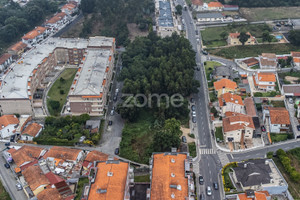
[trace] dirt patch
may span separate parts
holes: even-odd
[[[286,76],[285,79],[286,80],[292,83],[293,84],[299,83],[297,81],[300,79],[298,77]]]
[[[187,143],[195,142],[195,139],[190,137],[188,134],[192,133],[191,132],[189,128],[187,128],[181,127],[181,131],[183,132],[182,136],[185,136],[187,140]]]
[[[127,25],[129,32],[129,38],[131,41],[134,40],[135,37],[142,36],[146,36],[148,35],[148,31],[141,31],[135,23],[131,23],[127,24]]]

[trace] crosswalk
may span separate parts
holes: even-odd
[[[216,150],[214,149],[199,149],[199,154],[216,154]]]
[[[226,153],[222,152],[218,153],[219,158],[221,162],[222,166],[224,166],[230,162],[228,158]]]

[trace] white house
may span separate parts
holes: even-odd
[[[226,93],[219,97],[219,105],[221,109],[222,116],[225,116],[225,113],[228,112],[232,112],[245,114],[244,104],[242,100],[241,96],[234,94],[230,93]]]
[[[7,138],[13,135],[15,135],[16,130],[17,126],[18,128],[19,122],[18,118],[14,115],[4,115],[0,117],[0,132],[1,138]]]
[[[264,123],[269,125],[270,132],[273,133],[278,133],[287,132],[289,131],[290,121],[289,112],[285,109],[287,108],[279,107],[267,107],[267,108],[263,110],[263,121]]]
[[[61,11],[67,14],[68,15],[70,15],[76,11],[77,6],[76,5],[72,3],[67,3],[69,4],[65,4],[61,9]]]
[[[255,128],[253,121],[251,116],[246,115],[242,114],[236,114],[238,115],[234,115],[224,118],[223,119],[223,128],[224,140],[226,143],[229,142],[243,143],[245,139],[252,139]]]
[[[198,12],[197,17],[198,22],[211,22],[222,21],[226,18],[220,13],[199,13]]]
[[[293,65],[296,67],[300,67],[300,52],[291,52],[291,56],[293,57]]]
[[[39,26],[37,27],[33,30],[29,32],[22,37],[22,42],[28,45],[29,46],[33,46],[38,43],[38,42],[42,40],[47,36],[48,32],[47,28]]]
[[[67,17],[66,13],[62,12],[58,13],[50,19],[49,20],[45,22],[45,26],[51,29],[51,31],[52,31],[58,28],[67,22]]]
[[[32,141],[34,137],[38,137],[40,133],[41,132],[43,127],[40,124],[36,123],[32,123],[28,125],[22,132],[21,136],[21,140],[28,141]]]
[[[272,53],[261,53],[263,54],[259,56],[260,64],[260,68],[263,69],[276,69],[277,65],[277,59],[276,54]]]
[[[0,70],[2,71],[6,69],[12,62],[12,55],[8,53],[3,54],[0,58]]]
[[[253,79],[254,85],[257,90],[260,90],[265,92],[269,91],[273,91],[275,90],[276,82],[276,77],[275,73],[269,72],[259,72],[253,75]]]

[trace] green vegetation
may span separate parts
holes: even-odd
[[[142,176],[134,176],[134,182],[150,182],[150,175],[144,175]]]
[[[241,7],[276,7],[293,6],[300,6],[300,2],[299,1],[291,0],[263,0],[265,1],[257,0],[250,0],[252,1],[246,0],[228,0],[227,3],[235,5],[239,5]]]
[[[47,99],[47,103],[48,109],[51,115],[53,115],[58,116],[60,113],[64,104],[65,104],[67,96],[71,86],[77,70],[78,69],[65,69],[60,76],[55,82],[52,86],[48,93],[49,98]]]
[[[151,15],[154,11],[154,2],[150,0],[132,0],[129,2],[125,0],[82,0],[81,3],[81,8],[85,16],[85,21],[82,29],[80,35],[82,37],[87,37],[91,35],[91,34],[96,35],[112,36],[116,38],[117,45],[124,45],[129,42],[128,38],[129,32],[127,25],[129,23],[133,23],[137,24],[140,30],[148,30],[152,25],[152,20]],[[88,13],[92,15],[91,17],[88,17]],[[97,28],[95,31],[95,26]]]
[[[207,80],[209,81],[211,80],[211,76],[213,71],[215,67],[221,66],[223,65],[218,62],[214,61],[206,61],[204,64],[205,71]]]
[[[224,140],[223,135],[222,127],[216,127],[215,136],[218,142],[219,141],[223,141]]]
[[[274,143],[284,141],[292,138],[289,137],[292,137],[292,134],[285,133],[287,134],[279,133],[270,133],[271,139],[272,142]]]
[[[83,177],[85,178],[79,178],[78,184],[77,186],[75,200],[80,200],[84,190],[84,185],[89,183],[89,181],[88,177]]]
[[[84,144],[92,145],[97,144],[101,137],[100,133],[92,133],[87,129],[85,129],[85,122],[91,118],[88,114],[83,114],[79,116],[75,116],[57,117],[59,118],[51,117],[46,117],[45,124],[44,128],[39,137],[33,139],[39,144],[56,145],[60,145],[64,146],[66,145],[71,146],[78,142],[81,135],[86,137]],[[101,131],[101,126],[100,129]]]
[[[197,156],[196,150],[196,146],[195,142],[190,142],[192,143],[188,143],[189,150],[190,156],[194,157],[193,158]]]
[[[190,136],[188,137],[195,138],[195,135],[192,133],[187,135]]]
[[[273,106],[274,107],[285,107],[284,101],[271,101],[271,103]]]
[[[250,32],[252,36],[259,37],[257,38],[262,37],[262,33],[265,31],[271,31],[270,27],[268,25],[264,24],[238,24],[234,23],[224,27],[220,27],[206,28],[205,30],[201,31],[203,42],[204,45],[208,48],[214,47],[225,46],[227,45],[227,38],[229,34],[229,33],[240,32]]]
[[[262,44],[260,45],[253,45],[237,46],[215,49],[208,49],[209,53],[230,59],[236,58],[255,57],[265,52],[280,54],[288,54],[292,51],[300,51],[300,47],[294,46],[290,44]]]
[[[232,168],[237,166],[237,163],[235,162],[231,163],[229,163],[223,167],[222,172],[222,176],[224,188],[225,192],[229,192],[231,189],[235,189],[235,187],[233,185],[229,176],[229,173],[232,172]]]
[[[289,33],[289,39],[292,44],[296,46],[300,46],[300,30],[291,30]]]
[[[0,182],[0,199],[3,200],[11,200],[9,193],[6,191],[1,181]]]
[[[210,102],[215,102],[217,99],[216,95],[214,91],[210,92],[209,91]]]

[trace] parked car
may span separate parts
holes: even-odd
[[[5,146],[10,146],[10,142],[6,142],[8,143],[5,143]]]
[[[194,117],[192,117],[192,122],[195,123],[196,123],[196,118]]]
[[[297,125],[297,130],[300,131],[300,125]]]
[[[192,113],[193,118],[194,117],[196,117],[196,112],[194,110]]]
[[[200,71],[200,67],[197,67],[197,71]]]
[[[200,200],[205,200],[205,196],[202,192],[200,195]]]
[[[116,148],[115,151],[115,155],[119,155],[119,148]]]
[[[113,101],[117,101],[117,96],[114,96]]]
[[[264,133],[266,130],[265,126],[261,126],[261,129]]]
[[[199,176],[199,184],[202,185],[203,185],[204,181],[203,176]]]
[[[10,167],[11,166],[7,163],[4,164],[5,168],[9,169]]]
[[[110,126],[114,123],[111,121],[109,121],[108,124]]]
[[[17,183],[16,186],[18,191],[21,190],[22,190],[22,185],[19,183]]]
[[[114,114],[114,110],[111,110],[110,115],[113,116]]]
[[[204,50],[200,51],[203,53],[201,54],[208,55],[208,52]]]
[[[119,91],[118,87],[115,92],[118,93]]]
[[[215,190],[218,190],[218,183],[214,182],[216,183],[213,183],[213,186]]]
[[[289,98],[288,101],[291,105],[292,104],[294,103],[293,98]]]
[[[193,97],[192,99],[191,97],[190,102],[193,103],[195,102]]]
[[[195,111],[195,105],[192,105],[191,108],[192,111]]]
[[[210,186],[207,186],[207,195],[210,196],[212,195],[212,191]]]
[[[182,142],[184,143],[188,142],[187,141],[185,136],[182,136]]]

